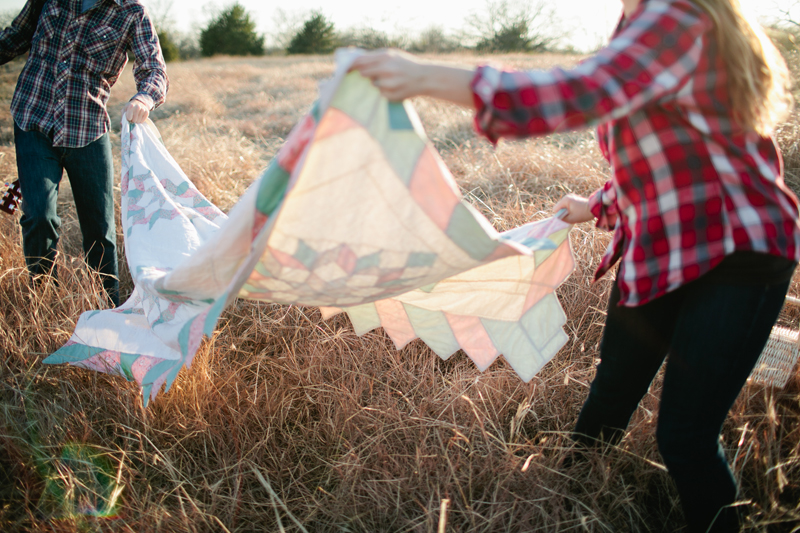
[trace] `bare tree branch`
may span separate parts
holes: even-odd
[[[776,2],[774,4],[777,12],[781,14],[779,18],[780,22],[784,22],[795,26],[800,27],[800,23],[792,17],[792,11],[797,11],[800,7],[800,0],[794,0],[788,7],[784,7],[780,4]]]
[[[478,49],[490,51],[539,51],[549,49],[560,43],[565,35],[557,29],[560,25],[552,4],[546,0],[537,0],[530,2],[519,0],[487,0],[483,11],[470,14],[465,19],[466,35]]]
[[[158,31],[167,31],[172,29],[175,24],[174,20],[172,17],[172,9],[174,4],[174,0],[148,0],[147,5],[151,20]]]

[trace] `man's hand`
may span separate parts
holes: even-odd
[[[134,99],[129,101],[123,109],[123,112],[130,123],[141,123],[147,120],[149,116],[149,109],[144,103],[137,99]]]

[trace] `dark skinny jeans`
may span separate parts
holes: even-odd
[[[24,131],[15,124],[15,142],[18,172],[23,199],[21,224],[23,239],[23,250],[29,273],[33,276],[55,272],[54,264],[62,219],[57,214],[58,191],[64,169],[69,177],[83,239],[83,247],[88,265],[102,275],[103,286],[113,306],[119,305],[119,291],[113,183],[114,177],[112,152],[108,133],[83,148],[54,147],[48,136],[36,131]]]
[[[572,437],[582,444],[616,443],[621,439],[632,415],[668,354],[660,403],[656,435],[659,450],[677,488],[690,532],[726,532],[739,530],[739,515],[730,505],[737,499],[737,487],[719,440],[723,422],[760,355],[783,304],[789,281],[766,284],[738,284],[713,282],[708,275],[639,307],[618,307],[619,291],[615,283],[611,294],[601,348],[601,360]]]

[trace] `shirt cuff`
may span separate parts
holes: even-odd
[[[137,100],[143,104],[148,108],[148,111],[152,111],[155,106],[154,100],[151,96],[146,93],[140,92],[133,96],[130,101]]]
[[[474,125],[475,131],[479,134],[484,136],[495,145],[501,136],[491,131],[491,127],[493,116],[493,108],[492,104],[494,96],[500,81],[500,71],[488,65],[482,65],[477,68],[470,86],[473,98],[473,103],[475,110]]]
[[[617,212],[616,201],[612,182],[607,182],[605,186],[592,193],[589,198],[589,208],[591,212],[597,219],[596,226],[601,229],[612,230],[615,228],[618,216]]]

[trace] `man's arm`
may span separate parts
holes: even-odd
[[[164,102],[168,88],[168,81],[165,64],[154,26],[149,16],[145,11],[134,27],[131,46],[135,58],[134,61],[133,72],[138,92],[124,108],[128,120],[134,122],[142,122],[146,119],[150,111]]]
[[[22,10],[9,26],[0,32],[0,64],[3,64],[24,53],[30,49],[33,35],[36,29],[39,17],[46,0],[28,0]]]

